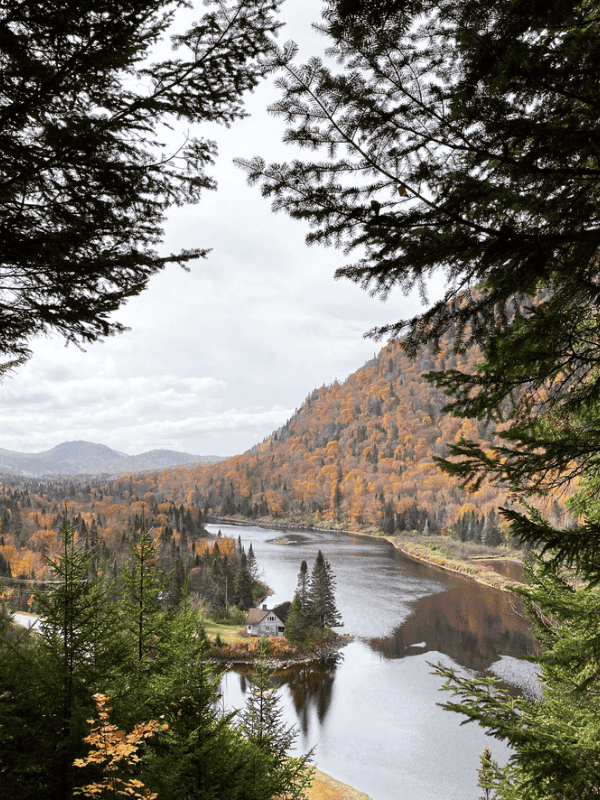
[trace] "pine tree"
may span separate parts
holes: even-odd
[[[309,618],[312,623],[322,627],[338,627],[343,624],[335,602],[335,578],[331,570],[329,562],[325,560],[321,550],[319,550],[312,571],[310,581],[310,605]]]

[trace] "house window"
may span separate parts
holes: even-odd
[[[268,621],[272,621],[271,622],[275,621],[276,617],[272,615],[271,614],[268,618]]]

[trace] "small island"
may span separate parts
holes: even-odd
[[[307,561],[301,561],[295,594],[292,601],[285,601],[269,609],[266,599],[246,611],[242,628],[240,624],[244,611],[238,607],[232,613],[232,619],[221,623],[208,621],[205,626],[210,645],[209,658],[215,663],[226,665],[241,664],[251,664],[266,655],[268,668],[274,669],[324,658],[332,655],[349,641],[351,637],[338,634],[332,629],[343,625],[335,600],[335,579],[329,563],[319,549],[312,571],[309,576]]]

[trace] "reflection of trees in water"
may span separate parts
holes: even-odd
[[[527,577],[521,562],[510,559],[478,559],[473,561],[474,564],[481,564],[508,578],[513,581],[522,583],[526,582]]]
[[[318,721],[322,724],[329,710],[331,703],[335,670],[343,655],[337,654],[332,657],[321,661],[298,665],[277,673],[281,683],[287,683],[298,719],[298,723],[303,735],[308,735],[309,722],[311,710],[315,710]]]
[[[323,723],[331,704],[335,670],[337,666],[344,658],[342,653],[336,653],[328,658],[275,671],[270,685],[275,688],[287,685],[289,689],[293,705],[298,718],[298,726],[304,736],[308,735],[309,721],[312,708],[315,712],[320,725]],[[250,683],[252,679],[253,667],[245,665],[237,665],[232,670],[238,675],[240,691],[245,696],[250,689]]]
[[[536,654],[536,646],[529,621],[523,616],[519,599],[509,593],[489,589],[474,582],[461,581],[445,592],[422,598],[415,603],[413,613],[388,637],[369,639],[370,647],[390,658],[399,658],[431,651],[436,651],[447,655],[463,666],[478,671],[484,671],[502,655],[519,656]]]
[[[244,697],[249,690],[248,682],[246,674],[242,672],[243,673],[239,673],[239,677],[240,689]]]

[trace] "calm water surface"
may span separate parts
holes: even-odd
[[[487,741],[484,731],[473,725],[460,726],[461,718],[437,706],[448,696],[439,692],[442,681],[432,673],[428,662],[441,663],[477,674],[490,671],[521,690],[536,688],[533,666],[517,657],[535,652],[531,631],[508,593],[490,590],[471,581],[408,560],[385,541],[325,533],[292,533],[252,527],[213,525],[209,530],[240,538],[246,547],[251,543],[267,584],[275,591],[270,604],[292,599],[301,561],[306,560],[310,570],[320,548],[337,578],[336,598],[344,623],[343,631],[355,637],[334,662],[305,665],[277,673],[286,722],[298,725],[298,749],[303,752],[315,746],[315,764],[321,769],[369,794],[375,800],[476,800],[480,795],[476,780],[480,754]],[[248,671],[231,669],[222,679],[223,703],[230,708],[243,707],[248,686]],[[503,764],[509,755],[503,745],[491,739],[492,756]]]

